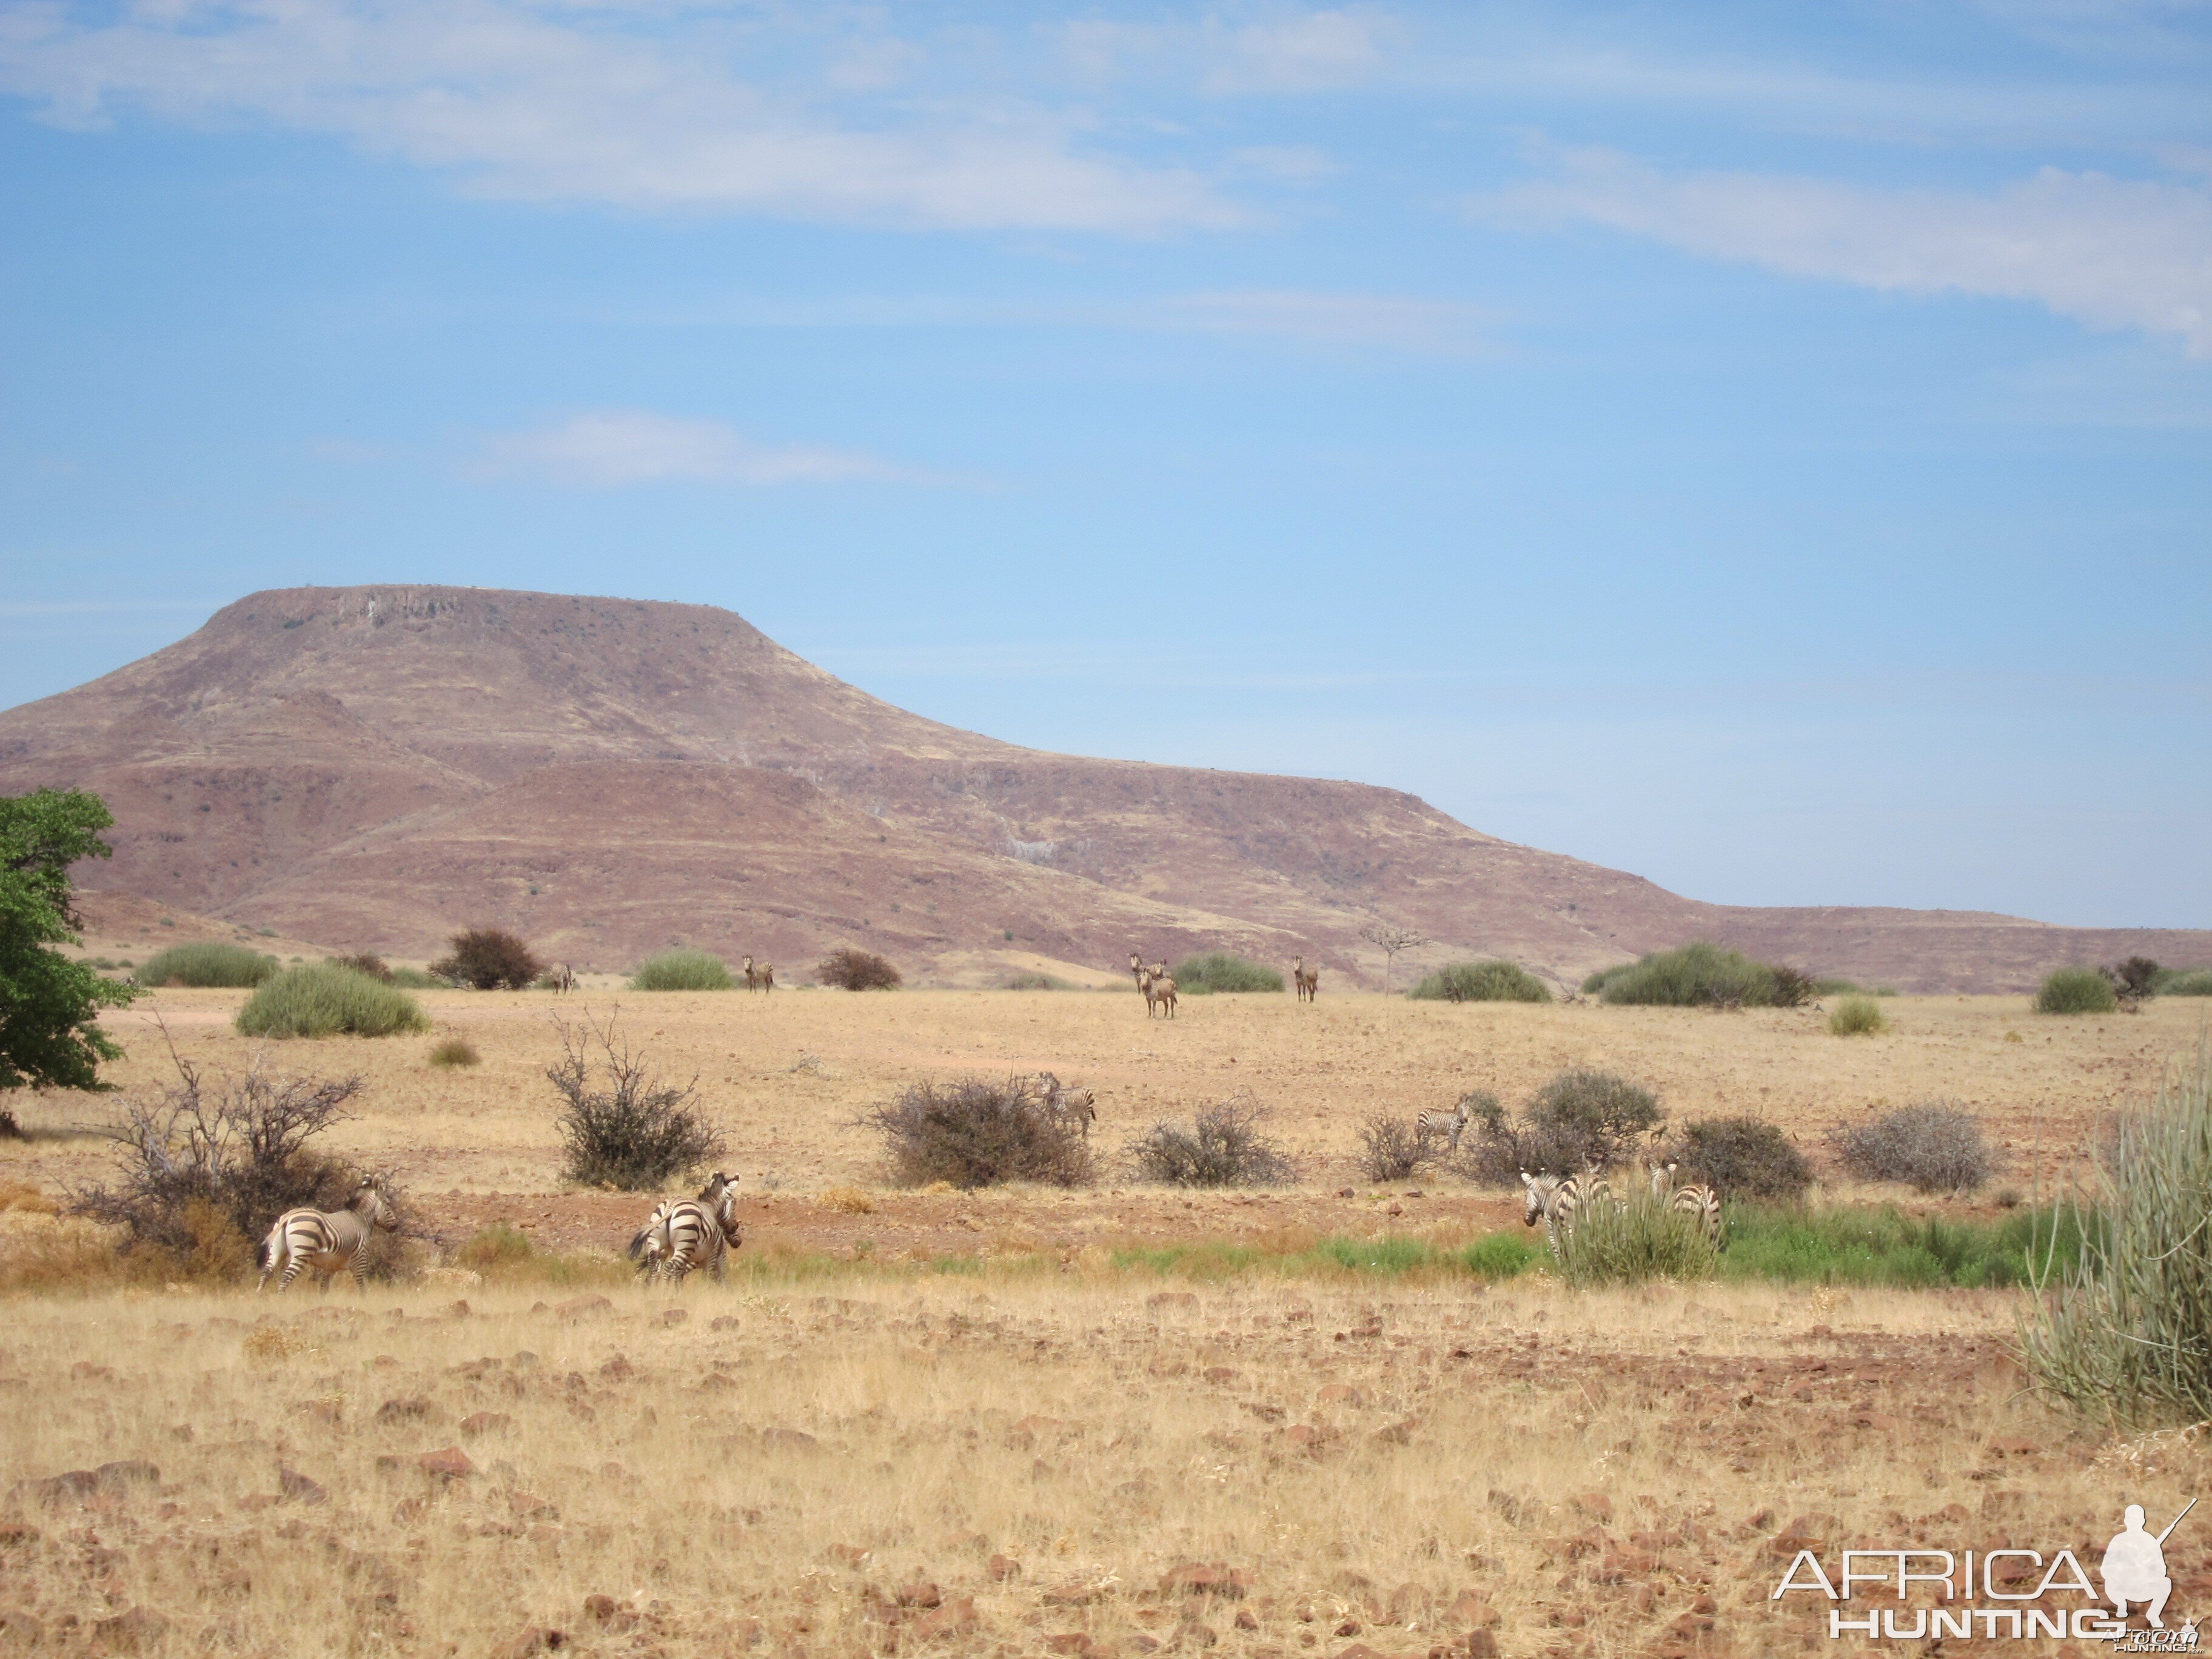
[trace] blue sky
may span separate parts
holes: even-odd
[[[1601,860],[1723,902],[1987,907],[2070,922],[2212,927],[2212,7],[2190,3],[1121,8],[746,6],[684,0],[13,3],[0,10],[0,705],[64,690],[179,636],[240,593],[279,584],[435,580],[719,603],[867,690],[935,717],[1038,747],[1395,784],[1490,832]]]

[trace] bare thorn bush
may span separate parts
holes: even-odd
[[[1296,1177],[1292,1164],[1257,1127],[1267,1113],[1247,1092],[1197,1112],[1190,1127],[1162,1121],[1130,1148],[1127,1157],[1138,1179],[1176,1186],[1218,1188],[1287,1184]]]
[[[1970,1112],[1936,1101],[1893,1109],[1870,1123],[1837,1131],[1832,1139],[1845,1169],[1863,1180],[1905,1182],[1923,1192],[1971,1193],[1987,1182],[1995,1163],[1978,1121]]]
[[[1409,1179],[1435,1152],[1428,1137],[1422,1135],[1415,1120],[1374,1113],[1364,1119],[1357,1129],[1361,1148],[1357,1158],[1361,1172],[1371,1182],[1389,1182]]]
[[[890,1103],[876,1104],[863,1114],[860,1124],[882,1138],[892,1181],[902,1187],[925,1187],[941,1181],[962,1191],[1015,1181],[1067,1187],[1088,1184],[1097,1177],[1095,1158],[1071,1115],[1057,1112],[1045,1102],[1034,1079],[1017,1075],[1001,1081],[977,1077],[911,1085]]]
[[[597,1021],[586,1012],[579,1025],[554,1018],[563,1054],[544,1073],[562,1098],[556,1120],[566,1149],[564,1176],[580,1184],[625,1190],[652,1190],[713,1162],[726,1150],[723,1134],[709,1121],[697,1101],[696,1077],[682,1087],[661,1082],[644,1050],[633,1048],[617,1032],[616,1014]]]

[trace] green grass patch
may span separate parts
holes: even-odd
[[[253,1036],[318,1037],[342,1034],[370,1036],[426,1031],[431,1024],[412,997],[404,991],[332,963],[320,962],[285,969],[261,986],[238,1012],[234,1024],[242,1034]]]
[[[135,975],[142,987],[176,986],[189,988],[253,988],[272,978],[281,967],[276,957],[227,941],[199,941],[169,946],[150,957]]]
[[[1217,993],[1282,993],[1286,986],[1283,976],[1278,970],[1230,952],[1215,951],[1194,955],[1175,964],[1171,971],[1179,995],[1201,995]]]
[[[445,987],[447,983],[422,969],[411,967],[403,966],[391,969],[389,983],[402,989],[432,989]]]
[[[1497,1001],[1547,1003],[1553,1000],[1547,986],[1517,964],[1501,959],[1452,963],[1424,977],[1406,994],[1409,998],[1455,1002]]]
[[[702,950],[673,949],[655,954],[639,963],[629,980],[630,989],[652,992],[669,991],[684,992],[721,991],[734,988],[734,980],[721,958]]]
[[[1893,1206],[1813,1210],[1784,1206],[1733,1206],[1725,1216],[1729,1247],[1720,1264],[1723,1279],[1888,1288],[1990,1288],[2028,1284],[2030,1252],[2040,1265],[2047,1256],[2062,1268],[2081,1259],[2084,1222],[2074,1211],[2039,1207],[1989,1222],[1908,1216]]]
[[[1831,1034],[1843,1036],[1877,1034],[1887,1028],[1888,1021],[1877,1000],[1871,997],[1854,994],[1844,997],[1830,1014],[1827,1025]]]
[[[2161,969],[2153,982],[2156,994],[2166,996],[2191,996],[2212,997],[2212,966],[2189,969]]]
[[[481,1063],[481,1054],[465,1036],[453,1036],[441,1040],[434,1045],[427,1056],[428,1063],[434,1067],[447,1069],[474,1066]]]
[[[2057,969],[2044,980],[2033,1005],[2038,1013],[2057,1015],[2104,1014],[2116,1012],[2118,1006],[2117,994],[2104,975],[2092,968],[2075,967]]]

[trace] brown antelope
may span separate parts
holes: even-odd
[[[1175,1018],[1176,1004],[1176,982],[1163,971],[1156,973],[1148,969],[1140,981],[1140,988],[1146,999],[1148,1018],[1157,1008],[1162,1009],[1165,1018]]]
[[[1294,960],[1293,972],[1294,989],[1299,1001],[1313,1001],[1317,995],[1318,969],[1306,969],[1302,955]]]

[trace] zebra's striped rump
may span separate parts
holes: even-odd
[[[1676,1188],[1672,1184],[1677,1164],[1670,1161],[1663,1165],[1656,1164],[1650,1166],[1654,1197],[1663,1200],[1671,1209],[1691,1218],[1693,1224],[1718,1250],[1727,1249],[1723,1230],[1721,1203],[1717,1190],[1708,1184],[1692,1182]]]
[[[742,1244],[742,1235],[734,1212],[737,1176],[717,1172],[696,1199],[663,1201],[631,1242],[629,1253],[641,1272],[650,1272],[657,1278],[672,1279],[678,1288],[690,1272],[703,1267],[720,1281],[730,1250]]]
[[[304,1208],[288,1211],[277,1218],[256,1254],[260,1273],[256,1292],[264,1288],[271,1275],[279,1275],[279,1293],[287,1290],[303,1268],[313,1267],[320,1276],[325,1289],[338,1271],[350,1269],[359,1289],[365,1290],[374,1230],[396,1231],[399,1217],[388,1201],[384,1177],[374,1175],[366,1177],[349,1199],[347,1209],[334,1213]]]

